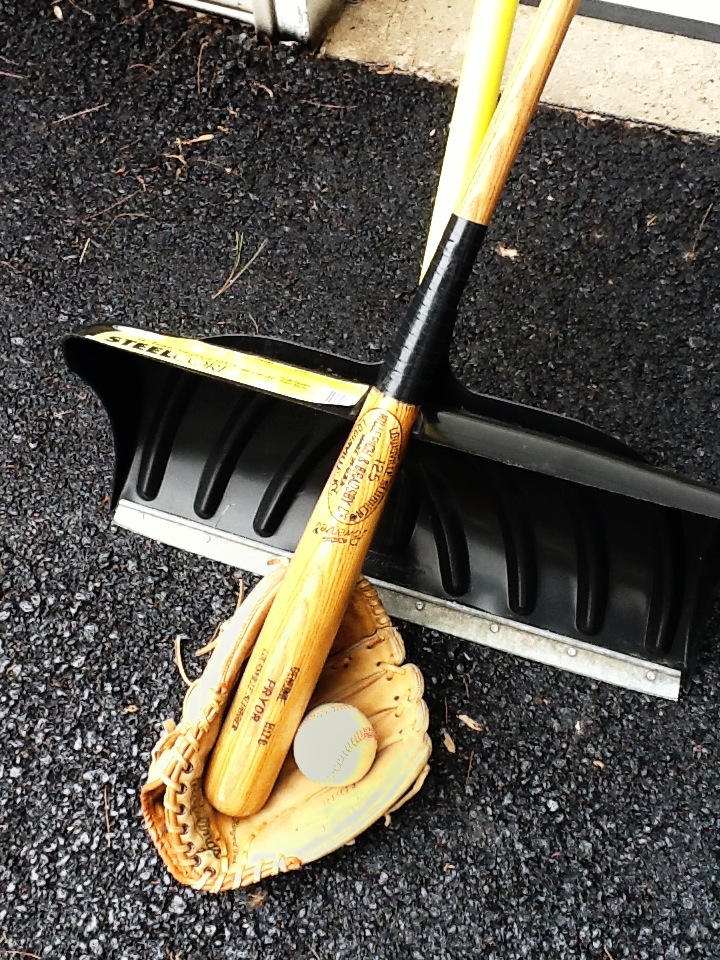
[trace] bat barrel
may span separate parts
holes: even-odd
[[[356,584],[418,412],[416,407],[388,398],[372,388],[303,533],[235,693],[206,771],[205,792],[211,803],[222,812],[238,817],[251,815],[264,807],[308,704]]]

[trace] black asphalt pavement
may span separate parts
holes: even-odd
[[[434,750],[431,773],[421,793],[391,819],[320,862],[254,889],[216,897],[181,888],[165,873],[142,828],[137,793],[163,719],[177,715],[183,691],[173,658],[173,638],[184,635],[189,656],[233,608],[239,573],[111,527],[112,440],[99,402],[62,364],[61,339],[90,322],[122,322],[191,335],[260,331],[367,360],[379,358],[415,282],[453,91],[418,79],[315,58],[292,44],[259,44],[241,28],[135,0],[57,0],[61,21],[48,1],[0,0],[0,585],[0,957],[128,960],[370,960],[543,960],[670,960],[720,957],[719,760],[720,619],[715,612],[695,680],[677,705],[577,678],[410,626],[403,628],[409,655],[425,672]],[[472,387],[584,419],[632,443],[653,463],[720,485],[718,327],[720,316],[720,143],[715,140],[542,107],[533,125],[493,224],[465,305],[454,351],[454,365]],[[241,280],[213,299],[233,265],[235,234],[243,234],[246,257],[268,242]],[[460,723],[461,713],[485,726],[479,733]],[[453,755],[442,745],[445,730],[458,746]]]

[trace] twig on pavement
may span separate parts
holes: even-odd
[[[127,202],[134,197],[143,192],[140,188],[131,193],[121,198],[105,208],[92,214],[85,218],[86,222],[101,216],[115,209],[119,206]]]
[[[249,268],[259,256],[267,244],[267,239],[263,239],[258,248],[247,263],[240,267],[240,259],[242,251],[244,235],[236,232],[236,238],[235,247],[236,257],[232,268],[226,279],[222,285],[211,298],[214,300],[226,292]]]
[[[51,122],[51,125],[57,125],[64,122],[80,117],[107,107],[109,104],[105,102],[72,114],[63,116]]]

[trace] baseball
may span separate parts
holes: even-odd
[[[363,778],[370,769],[376,756],[377,742],[374,730],[368,718],[357,708],[345,703],[328,703],[319,706],[308,713],[298,729],[294,742],[294,757],[300,771],[309,779],[315,782],[336,786],[345,786],[353,784]]]

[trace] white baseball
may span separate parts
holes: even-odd
[[[356,707],[343,703],[328,703],[319,706],[310,711],[300,725],[294,740],[294,757],[300,771],[309,779],[315,782],[336,786],[346,786],[358,782],[370,769],[377,753],[377,739],[372,725],[366,716]]]

